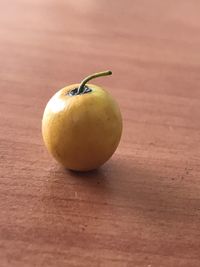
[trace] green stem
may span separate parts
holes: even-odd
[[[84,88],[87,82],[91,80],[92,79],[103,76],[111,75],[113,73],[110,71],[102,71],[104,72],[95,73],[85,78],[81,83],[78,89],[77,95],[78,94],[80,94],[84,92]]]

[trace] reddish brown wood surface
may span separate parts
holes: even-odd
[[[0,7],[0,179],[0,267],[64,266],[111,267],[200,267],[200,115],[200,2],[196,0],[147,1],[143,0],[126,1],[62,0],[1,0]],[[113,77],[97,79],[96,83],[106,86],[120,104],[123,115],[124,125],[123,136],[119,147],[112,159],[99,170],[91,173],[78,174],[66,171],[55,162],[45,149],[41,136],[41,118],[46,103],[55,91],[69,84],[78,82],[88,74],[107,69],[113,70]]]

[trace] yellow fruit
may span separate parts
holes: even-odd
[[[112,74],[108,71],[95,74],[88,77],[80,84],[73,84],[62,89],[55,94],[48,102],[43,115],[42,124],[42,133],[45,144],[48,150],[58,162],[59,162],[67,168],[72,170],[85,171],[96,169],[110,158],[116,149],[120,140],[122,129],[122,120],[120,111],[118,106],[110,94],[100,87],[92,84],[85,84],[91,79],[97,77]]]

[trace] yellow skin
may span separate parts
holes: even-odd
[[[52,154],[55,159],[68,169],[80,171],[86,171],[98,168],[110,158],[118,146],[121,137],[122,129],[122,120],[120,111],[118,106],[110,94],[98,86],[91,84],[87,84],[88,87],[92,89],[92,92],[73,96],[68,95],[69,92],[75,88],[79,88],[79,84],[73,84],[62,89],[55,94],[49,101],[44,112],[42,122],[42,132],[44,141],[48,151]]]

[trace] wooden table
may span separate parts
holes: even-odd
[[[200,267],[200,108],[200,2],[196,0],[172,0],[168,1],[152,0],[117,1],[111,0],[67,0],[2,0],[0,4],[0,188],[0,267],[31,267],[95,266],[105,267]],[[50,97],[59,89],[69,84],[80,82],[82,78],[91,73],[111,68],[113,76],[96,80],[96,83],[106,87],[119,103],[123,114],[124,128],[121,143],[111,160],[97,171],[86,173],[75,173],[67,171],[56,162],[46,151],[41,136],[41,120],[44,108]]]

